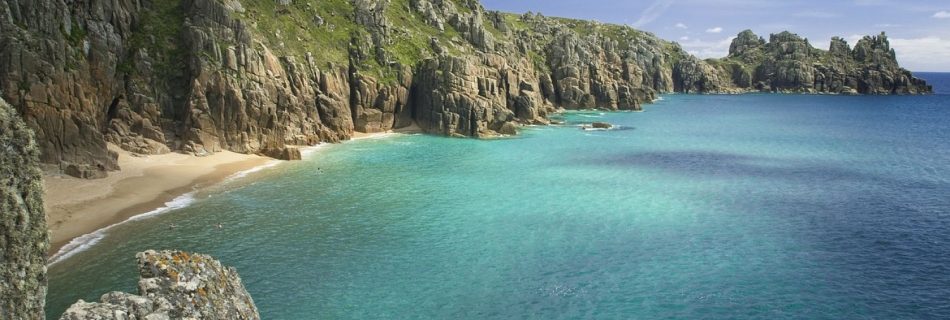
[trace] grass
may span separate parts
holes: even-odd
[[[279,55],[288,55],[303,57],[309,52],[320,67],[333,63],[337,65],[348,61],[349,55],[348,50],[352,37],[364,29],[353,22],[353,8],[349,0],[297,0],[286,6],[277,5],[274,0],[246,0],[242,2],[246,10],[239,16],[261,37],[265,39],[270,50]],[[322,25],[317,24],[318,16],[324,20]]]
[[[128,74],[134,74],[136,70],[133,64],[134,56],[139,49],[145,49],[154,60],[155,64],[153,69],[160,74],[167,75],[176,74],[184,68],[183,50],[179,46],[181,33],[185,18],[182,0],[153,0],[148,10],[144,10],[138,27],[134,29],[131,37],[129,55],[118,67],[119,71]]]

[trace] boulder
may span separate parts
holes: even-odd
[[[301,151],[297,148],[293,147],[283,147],[281,148],[275,148],[265,149],[262,154],[269,157],[280,160],[293,161],[298,160],[302,160],[302,155]]]
[[[508,121],[510,122],[505,122],[498,131],[499,134],[513,136],[518,134],[518,132],[517,125],[513,122]]]

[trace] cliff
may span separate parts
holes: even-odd
[[[44,315],[45,297],[47,288],[45,258],[48,247],[48,233],[42,199],[43,191],[42,181],[38,160],[39,151],[32,132],[16,114],[15,110],[0,99],[0,149],[3,153],[0,157],[0,208],[0,319],[18,320],[23,319],[42,319]]]
[[[840,38],[833,38],[827,51],[812,47],[808,40],[789,32],[770,35],[768,42],[746,29],[732,41],[728,58],[708,60],[729,82],[725,85],[748,91],[810,93],[861,94],[920,94],[932,92],[932,88],[922,80],[913,77],[910,71],[901,68],[885,34],[863,37],[852,50],[848,43]]]
[[[0,229],[0,319],[19,320],[45,319],[44,307],[47,291],[46,260],[49,243],[48,231],[42,198],[43,190],[39,159],[39,150],[32,131],[5,101],[0,100],[0,149],[4,150],[0,162]],[[78,302],[63,315],[62,319],[173,319],[190,318],[213,319],[259,319],[258,311],[235,270],[225,267],[208,256],[169,251],[163,252],[148,251],[138,255],[140,273],[142,278],[139,282],[141,296],[115,292],[104,295],[101,303]]]
[[[62,315],[61,320],[148,319],[234,319],[253,320],[260,319],[258,312],[235,270],[223,266],[217,261],[207,256],[175,251],[148,251],[137,254],[140,276],[139,284],[140,296],[119,292],[114,292],[103,295],[100,303],[89,303],[81,300],[73,305]]]
[[[819,51],[792,34],[775,35],[769,44],[745,33],[728,57],[720,60],[700,60],[684,52],[679,45],[628,27],[530,14],[517,15],[486,11],[477,0],[243,0],[93,0],[78,2],[59,0],[0,0],[0,91],[36,132],[42,160],[78,177],[95,178],[118,168],[115,154],[108,151],[107,142],[141,155],[180,151],[201,155],[224,150],[289,158],[296,153],[285,146],[344,141],[355,132],[377,132],[417,124],[429,133],[453,136],[484,137],[513,132],[521,124],[544,124],[548,115],[560,108],[579,109],[637,110],[663,92],[703,93],[761,91],[892,93],[928,93],[926,85],[897,66],[885,36],[868,38],[851,49],[836,40],[828,52]]]

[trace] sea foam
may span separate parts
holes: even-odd
[[[48,266],[54,265],[92,247],[103,239],[109,230],[125,223],[142,220],[175,210],[187,207],[195,201],[195,192],[189,192],[173,199],[165,203],[162,207],[140,214],[133,216],[128,219],[97,230],[79,237],[75,238],[65,245],[55,254],[48,259]]]

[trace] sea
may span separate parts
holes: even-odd
[[[922,96],[842,96],[763,94],[735,95],[665,95],[642,112],[571,111],[558,116],[563,125],[526,127],[521,136],[490,140],[395,134],[309,149],[304,159],[243,173],[214,188],[186,195],[157,211],[97,233],[49,266],[48,318],[55,319],[76,300],[96,301],[110,290],[137,293],[136,253],[149,249],[175,249],[208,254],[237,269],[264,319],[950,319],[950,74],[919,73],[936,87],[937,94]],[[616,125],[611,130],[585,130],[581,127],[598,120]]]

